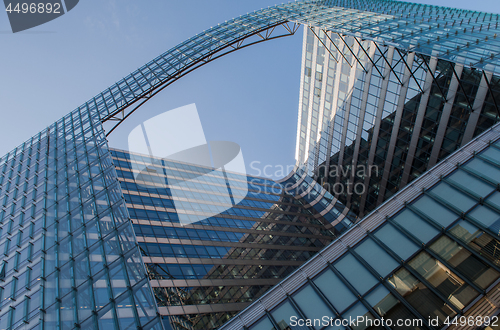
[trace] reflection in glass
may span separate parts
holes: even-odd
[[[368,329],[372,330],[377,329],[383,329],[383,327],[376,327],[371,325],[374,324],[369,322],[375,320],[373,315],[366,309],[361,302],[360,302],[350,309],[343,315],[342,315],[345,320],[355,319],[360,316],[363,316],[364,322],[356,322],[354,326],[350,326],[354,330],[361,330]]]
[[[417,318],[398,300],[382,285],[380,285],[364,299],[368,300],[367,301],[379,315],[381,317],[392,320],[392,329],[408,329],[408,326],[397,326],[398,320],[413,320]],[[415,326],[414,329],[420,329],[419,327]]]
[[[357,260],[350,254],[346,254],[341,260],[336,262],[334,266],[360,294],[364,294],[367,291],[377,283],[377,281],[373,275]]]
[[[388,281],[407,302],[413,307],[423,316],[427,318],[439,319],[439,323],[441,326],[448,316],[453,317],[456,313],[437,296],[415,277],[411,275],[409,271],[403,268],[394,274]]]
[[[277,330],[307,330],[308,328],[304,326],[290,326],[290,319],[293,315],[299,318],[299,314],[297,312],[289,302],[286,301],[274,309],[270,312],[272,316],[278,325],[279,329]]]
[[[269,317],[265,316],[258,321],[252,326],[251,325],[250,330],[276,330],[272,324],[272,322],[267,318]]]
[[[488,259],[496,265],[500,265],[500,242],[488,234],[466,221],[462,220],[453,227],[450,231],[452,235],[459,239],[473,249],[477,251],[484,257]]]
[[[461,310],[470,303],[479,293],[471,287],[439,261],[435,259],[425,252],[420,252],[416,257],[409,261],[409,265],[414,269],[422,276],[448,300]]]
[[[419,249],[418,245],[417,245],[398,230],[392,225],[388,223],[384,225],[373,234],[394,252],[404,260],[408,259],[412,255]]]
[[[494,281],[498,278],[500,274],[496,271],[482,262],[469,252],[457,243],[446,236],[443,236],[430,246],[430,249],[437,253],[442,258],[448,262],[455,269],[484,290]]]
[[[399,213],[393,220],[404,228],[409,232],[419,239],[424,243],[428,242],[430,240],[438,234],[438,231],[428,223],[422,219],[416,214],[409,209],[405,209],[405,210]]]
[[[334,311],[331,310],[316,293],[310,285],[306,285],[306,286],[292,296],[294,300],[304,314],[306,318],[310,319],[321,320],[324,316],[333,317],[335,316]],[[314,324],[313,328],[318,330],[322,328],[320,321]]]
[[[348,289],[333,271],[329,269],[327,269],[321,274],[312,280],[337,310],[340,313],[353,303],[356,299],[355,295],[354,295],[350,289]]]
[[[376,243],[372,239],[368,238],[360,244],[354,250],[383,277],[387,275],[392,271],[400,265],[386,252]]]

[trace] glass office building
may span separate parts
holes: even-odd
[[[342,232],[326,229],[330,224],[315,208],[305,205],[304,201],[284,192],[282,185],[266,178],[250,177],[239,174],[182,162],[163,159],[152,161],[150,156],[112,149],[111,151],[137,239],[159,307],[160,314],[164,317],[166,328],[181,329],[211,329],[221,325],[231,317],[292,272],[329,243]],[[181,187],[175,183],[180,180],[187,183]],[[140,175],[136,175],[143,166],[148,166]]]
[[[302,69],[302,101],[299,108],[299,132],[296,151],[298,159],[314,172],[315,179],[354,213],[362,217],[417,177],[489,127],[500,119],[496,102],[500,97],[500,77],[489,72],[468,67],[450,60],[402,50],[397,47],[381,44],[354,36],[346,36],[316,28],[309,28],[304,35],[304,49]]]
[[[393,329],[439,329],[446,325],[451,329],[483,328],[494,324],[498,313],[500,278],[499,256],[500,202],[500,124],[465,146],[396,194],[286,279],[225,325],[220,330],[347,329],[373,329],[388,326]]]
[[[500,59],[499,16],[493,14],[393,1],[330,0],[293,2],[263,9],[219,24],[175,46],[101,92],[0,159],[0,249],[3,253],[0,272],[0,329],[164,329],[164,324],[182,329],[216,327],[253,301],[258,301],[224,327],[228,329],[286,329],[289,315],[311,319],[323,314],[340,320],[365,314],[371,320],[404,318],[422,320],[421,329],[443,325],[449,315],[494,315],[499,304],[496,289],[499,269],[497,265],[498,219],[498,128],[472,140],[498,121]],[[230,174],[234,189],[218,174],[180,163],[162,163],[130,181],[132,159],[125,152],[109,148],[106,136],[157,93],[195,69],[244,47],[296,33],[299,25],[305,28],[297,145],[297,169],[280,183]],[[352,166],[378,166],[377,177],[350,172],[349,180],[321,172],[321,165]],[[366,190],[357,196],[327,190],[322,183],[362,183]],[[175,178],[206,179],[173,195],[165,173]],[[262,187],[275,188],[280,192],[260,192]],[[314,254],[302,269],[294,270]],[[233,200],[220,194],[224,188]]]
[[[145,329],[163,329],[154,298],[133,230],[101,124],[95,112],[77,109],[0,159],[0,191],[2,207],[0,211],[0,250],[3,254],[0,273],[0,329],[133,329],[141,327]]]

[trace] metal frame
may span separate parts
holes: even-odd
[[[280,38],[294,35],[301,25],[293,22],[291,26],[286,22],[281,22],[272,26],[261,29],[253,33],[234,40],[233,42],[229,43],[222,47],[215,49],[208,54],[197,59],[192,59],[191,63],[183,68],[179,69],[175,76],[171,76],[166,80],[155,86],[141,96],[137,98],[132,102],[121,108],[110,115],[102,119],[102,122],[113,121],[118,122],[105,134],[108,136],[126,119],[149,100],[174,82],[191,72],[219,58],[241,49],[267,41]],[[282,27],[287,31],[279,35],[273,35],[277,27]],[[243,43],[253,36],[257,36],[261,39],[245,44]],[[136,103],[136,102],[142,99],[134,108],[129,110],[129,107]]]

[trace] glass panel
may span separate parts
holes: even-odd
[[[478,158],[475,158],[469,162],[465,165],[465,167],[470,168],[475,171],[488,178],[494,182],[500,183],[500,170],[496,167]]]
[[[490,197],[488,197],[487,201],[493,204],[498,208],[500,209],[500,192],[496,191],[498,192],[493,193]]]
[[[411,275],[409,271],[403,268],[394,274],[388,281],[406,301],[422,315],[426,318],[438,319],[440,327],[448,316],[452,317],[457,314],[437,296],[415,277]]]
[[[383,277],[387,275],[392,271],[400,265],[386,252],[377,244],[376,244],[372,239],[368,238],[360,244],[354,250]]]
[[[336,319],[335,321],[334,319],[333,325],[329,326],[323,330],[344,330],[347,328],[344,326],[342,326],[342,319]]]
[[[368,295],[365,299],[382,318],[392,320],[392,329],[407,329],[411,325],[413,329],[421,329],[424,322],[418,319],[398,300],[389,292],[389,290],[382,285],[379,285],[375,290]],[[398,326],[399,319],[410,323],[403,324]]]
[[[335,314],[324,302],[316,293],[310,285],[306,285],[306,286],[292,296],[294,300],[305,315],[306,319],[313,319],[318,320],[318,322],[314,322],[313,327],[315,329],[321,329],[323,325],[321,321],[324,316],[333,317]]]
[[[348,253],[339,261],[335,262],[335,267],[354,288],[361,294],[363,294],[375,285],[377,281],[373,275],[364,267],[362,265],[355,257]]]
[[[456,242],[445,236],[444,235],[430,246],[431,251],[432,250],[449,263],[452,267],[472,281],[481,288],[485,289],[494,281],[498,278],[500,274],[496,271],[479,260],[467,250],[465,249]]]
[[[450,224],[458,218],[457,214],[451,211],[428,196],[424,195],[411,205],[431,219],[445,227],[449,226]]]
[[[460,309],[462,309],[470,303],[479,293],[471,287],[439,261],[435,259],[425,252],[422,252],[410,261],[409,260],[409,265],[414,269],[445,297],[453,304]]]
[[[356,298],[349,288],[346,287],[343,283],[333,271],[328,269],[315,278],[314,277],[313,281],[322,292],[328,299],[337,310],[338,312],[342,312],[350,305],[356,300]]]
[[[451,174],[448,178],[453,181],[476,194],[480,197],[484,197],[493,191],[496,188],[491,185],[460,169]]]
[[[286,301],[274,309],[270,312],[277,324],[278,324],[279,328],[278,330],[308,330],[307,326],[299,326],[297,325],[293,326],[289,325],[291,324],[292,317],[296,317],[298,321],[298,313],[288,301]],[[293,323],[297,324],[298,322]]]
[[[500,163],[500,150],[490,147],[491,148],[487,148],[485,151],[481,152],[481,155],[486,156],[499,163]]]
[[[488,234],[466,221],[462,220],[453,227],[450,231],[451,234],[459,239],[470,247],[477,251],[484,257],[488,259],[497,265],[500,265],[500,242]]]
[[[354,330],[363,330],[369,328],[374,323],[372,323],[375,319],[371,313],[364,307],[362,303],[357,303],[357,304],[341,316],[347,320],[357,319],[359,316],[363,316],[364,322],[355,322],[354,325],[350,322],[351,328]]]
[[[264,316],[263,318],[250,327],[250,330],[276,330],[267,316]]]
[[[500,215],[494,211],[490,208],[482,205],[479,205],[472,210],[468,215],[475,220],[491,230],[496,233],[500,233]]]
[[[387,223],[373,234],[379,239],[394,252],[401,257],[402,260],[406,260],[412,255],[419,249],[418,245],[417,245],[398,230],[392,225]]]
[[[441,182],[435,187],[430,190],[430,191],[450,204],[459,210],[463,212],[468,210],[477,203],[475,200],[445,183]]]
[[[404,210],[392,219],[404,228],[409,232],[419,239],[424,243],[426,243],[438,234],[438,230],[433,227],[427,222],[422,219],[417,215],[409,209]]]

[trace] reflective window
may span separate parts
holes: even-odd
[[[346,320],[355,319],[360,316],[363,316],[364,322],[356,322],[354,326],[351,326],[353,330],[363,330],[368,328],[374,324],[369,322],[375,319],[374,317],[366,308],[361,302],[359,302],[345,313],[341,316]]]
[[[494,211],[490,208],[482,205],[479,205],[467,214],[473,219],[487,227],[494,232],[498,233],[500,228],[500,214]]]
[[[467,250],[465,249],[456,242],[445,236],[443,236],[430,246],[431,251],[432,250],[449,263],[452,267],[465,276],[471,281],[484,290],[494,281],[499,277],[499,273],[478,259]]]
[[[444,227],[448,226],[454,221],[458,218],[458,215],[447,208],[426,195],[424,195],[416,201],[412,203],[413,208],[414,207],[437,223]]]
[[[462,309],[470,303],[479,293],[471,287],[463,280],[439,261],[435,259],[425,252],[422,252],[407,263],[422,276],[430,284],[453,304],[460,309]]]
[[[263,318],[258,321],[253,325],[250,328],[250,330],[276,330],[272,323],[268,318],[269,317],[265,316]]]
[[[293,316],[296,316],[298,320],[299,315],[293,307],[290,302],[286,301],[277,307],[273,309],[270,313],[278,325],[279,329],[277,330],[307,330],[308,328],[304,326],[290,326],[291,320],[289,319]]]
[[[477,203],[475,200],[445,183],[440,183],[429,191],[431,192],[439,197],[459,210],[463,212],[468,210]]]
[[[392,257],[370,238],[368,238],[365,240],[355,248],[355,251],[383,277],[384,277],[400,265],[395,261],[393,257]]]
[[[499,241],[470,223],[466,221],[462,220],[453,227],[450,231],[452,235],[459,239],[470,247],[477,251],[484,257],[488,259],[497,265],[500,265],[500,241]]]
[[[437,296],[422,283],[412,275],[408,270],[403,268],[396,272],[388,281],[406,301],[422,315],[426,318],[435,318],[437,317],[441,326],[448,316],[453,317],[456,313]]]
[[[294,300],[297,304],[302,312],[304,313],[306,318],[310,319],[314,319],[321,320],[325,316],[335,317],[334,311],[331,310],[317,294],[314,290],[310,285],[305,285],[300,291],[296,293],[292,296]],[[322,327],[321,322],[316,322],[313,327],[315,329],[321,329]]]
[[[423,242],[426,243],[438,234],[438,230],[422,219],[416,214],[409,209],[405,209],[392,219],[404,228],[410,233],[412,234]]]
[[[498,192],[493,193],[490,197],[488,197],[487,201],[491,203],[499,209],[500,209],[500,192],[496,191]]]
[[[481,175],[485,177],[486,177],[494,182],[500,183],[500,169],[478,158],[474,158],[465,165],[465,167],[469,168],[477,172]]]
[[[499,163],[500,163],[500,150],[491,147],[482,152],[481,153],[482,156],[485,156]]]
[[[339,312],[343,311],[357,299],[350,289],[347,288],[344,284],[333,271],[327,268],[324,272],[312,280],[337,310]]]
[[[381,317],[392,320],[393,326],[390,327],[393,329],[408,329],[408,326],[397,326],[397,322],[401,319],[406,320],[413,320],[417,318],[397,299],[389,291],[389,290],[382,285],[379,285],[376,289],[366,296],[366,300]],[[417,325],[414,329],[420,329]]]
[[[495,187],[462,170],[458,169],[452,174],[447,178],[460,185],[476,194],[480,197],[484,197],[493,191]]]
[[[378,230],[373,234],[394,252],[401,257],[402,260],[406,260],[412,255],[419,249],[418,245],[417,245],[392,225],[387,223]]]
[[[373,275],[357,260],[351,254],[347,253],[342,259],[336,262],[334,266],[355,289],[361,294],[363,294],[377,283],[377,281]]]

